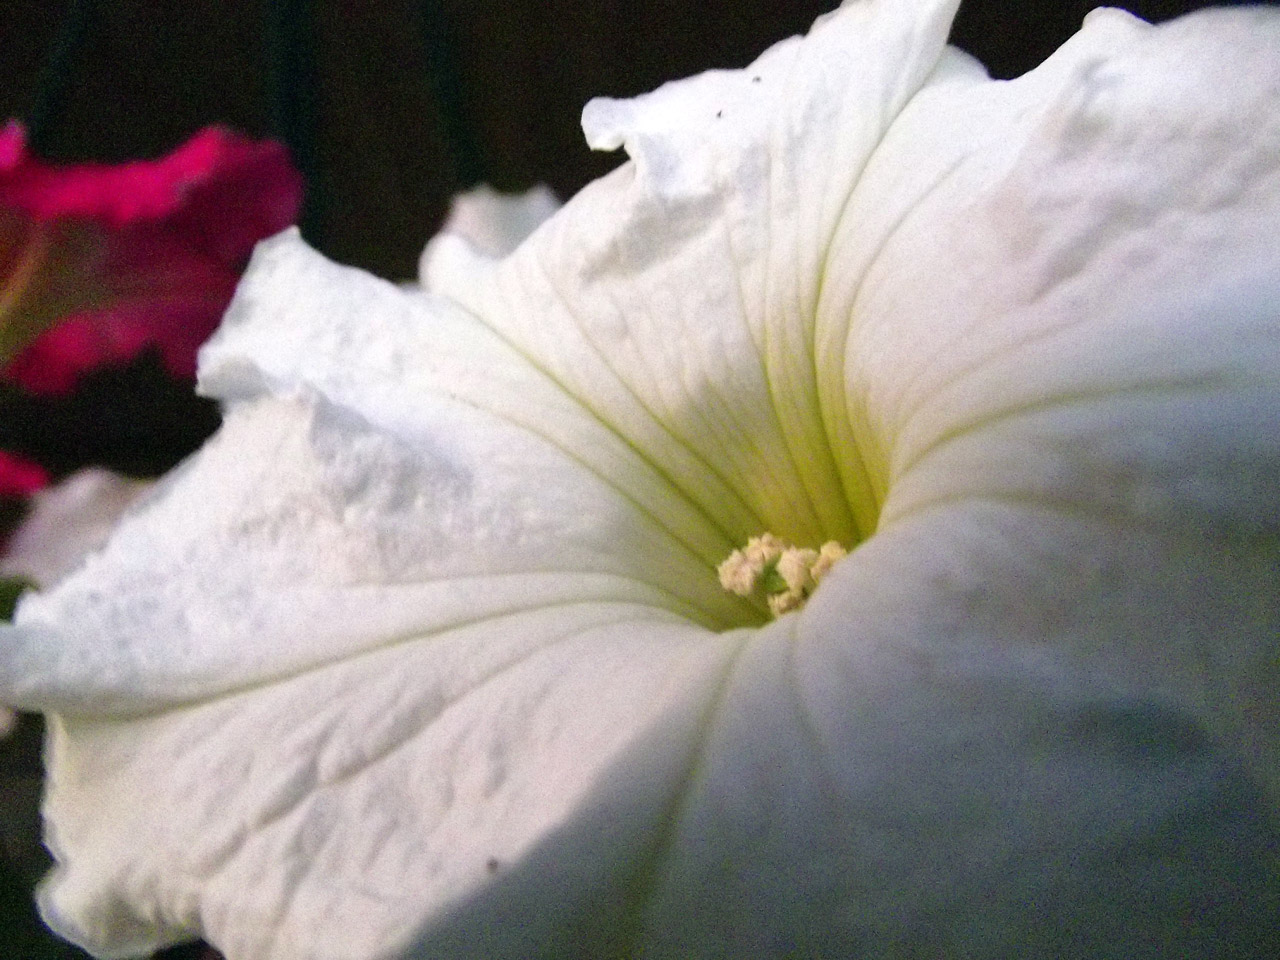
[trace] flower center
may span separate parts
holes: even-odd
[[[717,570],[723,589],[742,597],[763,596],[775,618],[802,606],[834,563],[848,553],[837,541],[828,541],[818,549],[796,547],[767,532],[759,536],[750,538],[744,548],[733,551]]]

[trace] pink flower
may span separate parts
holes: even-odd
[[[294,223],[301,201],[301,179],[279,143],[251,141],[223,128],[209,127],[165,158],[114,165],[84,164],[61,167],[46,165],[28,155],[22,125],[11,121],[0,133],[0,377],[33,392],[67,393],[85,370],[127,361],[147,346],[157,347],[167,368],[179,376],[194,376],[196,349],[217,325],[254,243]]]

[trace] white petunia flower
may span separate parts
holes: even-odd
[[[633,100],[589,103],[583,123],[593,147],[625,147],[632,161],[583,191],[500,260],[458,235],[433,242],[416,292],[331,264],[287,233],[261,246],[220,331],[201,354],[201,390],[226,404],[223,430],[123,522],[105,549],[54,591],[25,599],[13,628],[0,628],[0,700],[49,714],[47,838],[58,862],[40,897],[51,926],[103,957],[127,957],[202,934],[233,960],[420,957],[767,957],[1236,955],[1274,933],[1280,596],[1280,14],[1263,8],[1201,13],[1158,28],[1103,10],[1040,68],[1013,82],[991,82],[973,60],[944,46],[956,0],[860,0],[740,70],[706,73]],[[771,620],[765,598],[723,590],[716,568],[765,532],[800,551],[837,543],[804,606]]]

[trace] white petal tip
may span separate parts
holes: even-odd
[[[445,223],[438,234],[426,245],[419,259],[419,279],[423,289],[433,290],[433,278],[440,270],[449,271],[449,264],[459,260],[464,264],[478,261],[483,262],[501,259],[515,250],[561,207],[560,201],[549,187],[540,184],[522,193],[503,193],[485,184],[454,197]]]
[[[550,187],[540,184],[522,193],[503,193],[485,184],[455,196],[441,233],[461,237],[480,253],[496,258],[504,256],[513,250],[560,208],[560,202]]]
[[[581,124],[587,144],[593,150],[607,152],[617,150],[624,145],[626,134],[632,123],[633,108],[630,101],[601,97],[590,100],[584,107],[581,118]]]

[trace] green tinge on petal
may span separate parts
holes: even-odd
[[[424,266],[428,287],[464,305],[651,465],[667,487],[701,516],[721,541],[707,573],[735,547],[766,530],[796,544],[857,543],[874,531],[888,461],[861,437],[852,445],[827,422],[826,408],[843,393],[841,367],[814,362],[819,300],[831,244],[859,178],[895,116],[935,68],[956,3],[855,3],[820,21],[808,35],[775,45],[745,71],[711,71],[629,101],[595,100],[584,110],[584,128],[593,147],[626,147],[632,162],[578,194],[535,238],[498,265],[443,243]]]

